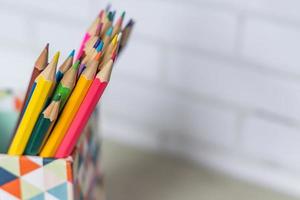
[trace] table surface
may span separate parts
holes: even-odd
[[[134,148],[122,145],[109,141],[105,141],[103,147],[103,158],[104,168],[106,175],[105,181],[107,198],[109,200],[255,200],[296,200],[296,198],[291,197],[263,188],[222,175],[197,166],[191,163],[161,155],[158,155]]]

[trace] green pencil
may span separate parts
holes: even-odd
[[[73,60],[75,52],[75,50],[73,50],[67,58],[62,64],[59,68],[56,75],[56,82],[59,83],[63,77],[63,76],[66,72],[72,65],[73,64]]]
[[[47,108],[41,113],[37,122],[30,137],[29,141],[26,147],[25,152],[26,155],[38,155],[45,141],[48,137],[48,133],[51,126],[53,126],[58,116],[61,99],[61,95],[58,95],[56,99],[54,98],[53,100]]]
[[[77,74],[78,69],[80,65],[80,61],[76,61],[72,67],[65,73],[62,79],[56,89],[53,96],[53,99],[57,98],[57,96],[61,95],[61,100],[59,112],[62,110],[70,95],[72,91],[75,86],[76,82]]]

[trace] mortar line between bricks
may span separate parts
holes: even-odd
[[[300,120],[292,119],[294,118],[287,117],[280,115],[277,114],[269,111],[263,110],[258,110],[252,115],[266,120],[267,120],[275,122],[279,124],[293,128],[299,129],[300,131]]]
[[[171,90],[173,94],[185,95],[189,99],[194,99],[195,103],[197,102],[201,102],[214,107],[215,108],[224,109],[228,110],[237,114],[243,114],[245,119],[249,117],[250,116],[260,116],[271,121],[275,121],[289,127],[294,127],[300,130],[300,120],[299,120],[289,117],[282,115],[266,110],[262,108],[252,107],[254,106],[240,105],[239,103],[230,101],[228,100],[221,99],[217,97],[205,94],[194,94],[191,92],[187,92],[181,89],[167,87],[169,88],[164,88],[167,90]]]
[[[195,137],[194,135],[188,135],[194,139],[190,140],[193,143],[188,143],[189,150],[188,153],[192,152],[196,153],[200,151],[202,152],[205,151],[210,154],[217,154],[220,156],[229,156],[232,158],[238,159],[245,162],[253,163],[280,170],[289,170],[289,172],[295,175],[300,177],[300,175],[297,169],[293,168],[289,168],[285,165],[283,165],[277,162],[271,162],[267,160],[252,155],[248,153],[242,148],[239,147],[239,149],[226,147],[224,146],[217,146],[211,142],[205,141],[199,137]],[[120,115],[115,112],[110,112],[109,110],[109,115],[114,118],[116,117],[120,117]],[[133,123],[136,121],[133,119],[128,119],[127,123]],[[159,129],[153,129],[153,127],[147,130],[150,131],[159,131]],[[184,155],[186,151],[179,151],[180,155],[178,156],[180,156]],[[103,130],[108,129],[105,127],[103,127]],[[110,129],[112,128],[107,128],[111,131],[114,131]],[[166,153],[173,153],[168,151],[167,151]],[[154,134],[156,135],[150,137],[154,137],[158,134]],[[143,126],[142,128],[148,128]],[[125,117],[121,117],[122,119]],[[115,123],[118,123],[118,119],[117,122]]]
[[[191,6],[196,6],[200,8],[207,8],[213,10],[226,12],[234,14],[236,14],[245,9],[241,8],[238,8],[235,6],[229,3],[225,3],[206,1],[189,0],[185,0],[183,4],[182,1],[177,1],[177,3],[186,5]],[[163,0],[165,2],[170,2],[174,3],[174,1],[172,0]],[[160,2],[161,0],[153,0]]]
[[[217,108],[222,109],[229,110],[237,112],[238,111],[252,111],[255,109],[250,108],[228,101],[222,99],[222,100],[217,97],[210,96],[205,94],[195,94],[194,92],[190,92],[171,86],[167,83],[165,84],[161,84],[157,81],[153,81],[145,80],[141,78],[127,74],[127,73],[120,72],[123,78],[124,77],[130,77],[130,79],[125,78],[124,80],[127,80],[128,83],[132,83],[137,84],[137,82],[140,87],[148,88],[150,87],[155,88],[159,88],[163,90],[164,92],[174,96],[180,96],[181,98],[185,98],[194,103],[204,102],[208,105],[212,105]]]
[[[275,113],[265,109],[261,108],[254,107],[250,105],[243,105],[236,102],[233,102],[229,100],[225,100],[218,97],[206,94],[197,94],[193,92],[187,91],[183,89],[172,86],[169,84],[162,85],[157,82],[147,81],[125,73],[121,73],[123,77],[130,77],[130,79],[125,79],[130,83],[138,83],[142,87],[155,87],[153,88],[159,87],[165,92],[173,96],[179,96],[185,100],[189,102],[196,103],[194,104],[200,103],[216,108],[229,111],[238,114],[236,115],[242,114],[246,118],[250,116],[259,116],[272,121],[276,120],[280,123],[290,127],[296,127],[300,129],[300,120],[289,117]]]
[[[295,73],[269,67],[266,64],[265,66],[256,62],[252,62],[243,56],[232,55],[224,53],[220,53],[216,51],[211,51],[206,49],[184,45],[177,44],[173,44],[148,35],[136,34],[136,39],[142,40],[158,44],[167,47],[171,50],[188,52],[194,54],[200,54],[207,57],[207,58],[211,58],[215,60],[219,60],[223,62],[232,63],[232,67],[244,68],[261,74],[266,76],[270,76],[280,80],[289,81],[300,83],[300,73]]]
[[[109,118],[114,118],[116,122],[114,123],[118,123],[119,119],[126,119],[125,125],[126,124],[139,124],[139,128],[145,128],[149,131],[152,131],[156,133],[155,136],[157,136],[165,134],[173,134],[174,130],[156,127],[152,126],[151,124],[143,123],[137,119],[132,117],[128,118],[127,114],[121,113],[121,114],[118,112],[112,109],[106,111]],[[194,145],[201,145],[201,146],[206,148],[207,149],[215,149],[213,150],[219,149],[220,153],[225,151],[233,153],[237,149],[233,148],[227,147],[224,145],[218,146],[212,142],[206,141],[208,140],[203,139],[199,136],[195,136],[193,133],[189,132],[190,133],[184,133],[184,135],[189,136],[184,138],[188,141],[194,142]],[[180,132],[183,130],[175,130]],[[183,135],[183,134],[178,134],[182,137]],[[165,133],[169,131],[170,133]],[[188,139],[188,138],[192,138],[193,139]]]
[[[300,16],[298,17],[299,19],[292,19],[292,17],[285,17],[278,15],[273,14],[273,15],[270,14],[257,11],[256,11],[249,10],[244,12],[244,15],[248,17],[247,18],[251,19],[251,18],[255,19],[259,19],[263,21],[267,21],[272,23],[275,24],[292,27],[296,29],[300,29]],[[295,18],[297,18],[296,16]]]
[[[290,24],[295,26],[300,26],[300,19],[292,19],[292,17],[282,15],[267,13],[262,12],[264,11],[256,11],[252,9],[238,8],[240,6],[235,6],[230,3],[224,3],[204,1],[199,2],[194,0],[189,0],[184,3],[178,2],[185,5],[195,5],[201,7],[201,5],[207,8],[218,11],[227,11],[235,15],[242,13],[251,17],[255,17],[263,19],[267,19],[271,21],[276,22],[280,21],[283,24]],[[34,7],[27,6],[23,7],[14,3],[1,2],[1,6],[5,6],[11,11],[17,11],[25,14],[29,14],[43,18],[49,19],[54,21],[63,18],[70,23],[74,21],[78,22],[82,20],[81,18],[71,17],[57,12],[53,12],[45,10],[40,11]],[[168,0],[162,0],[165,2],[172,2],[174,1]],[[54,18],[49,18],[45,17],[50,15]],[[56,14],[54,17],[50,14]],[[159,0],[153,0],[159,2]]]
[[[261,10],[261,11],[257,10],[254,8],[250,8],[237,5],[238,6],[236,6],[229,2],[230,3],[214,2],[209,2],[209,0],[198,1],[196,0],[188,0],[183,4],[188,5],[192,5],[201,7],[201,6],[214,10],[228,11],[230,13],[234,14],[238,14],[242,13],[246,15],[249,15],[249,17],[257,17],[263,19],[267,19],[274,22],[278,22],[279,21],[284,24],[288,24],[296,26],[300,26],[300,16],[298,17],[287,16],[286,14],[278,14],[270,13],[270,11]],[[163,0],[166,2],[174,2],[171,0]],[[180,0],[179,3],[181,2]]]
[[[46,9],[42,10],[41,11],[34,7],[28,7],[30,6],[22,7],[19,5],[15,5],[10,3],[4,2],[6,3],[1,3],[1,8],[0,10],[6,9],[10,11],[12,13],[20,13],[23,15],[31,17],[33,19],[40,21],[45,20],[52,21],[56,22],[61,23],[62,19],[69,24],[74,25],[80,25],[85,24],[83,19],[78,17],[72,17],[67,15],[63,15],[59,13],[55,12],[47,11]]]

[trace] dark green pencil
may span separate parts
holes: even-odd
[[[47,133],[48,133],[51,126],[53,126],[53,125],[57,118],[59,113],[59,109],[61,100],[61,96],[59,94],[50,104],[40,115],[38,120],[34,128],[28,143],[25,150],[25,154],[28,155],[38,155],[44,143],[48,136]]]

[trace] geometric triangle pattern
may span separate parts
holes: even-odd
[[[36,187],[33,185],[29,183],[21,178],[21,186],[22,198],[27,199],[29,199],[33,197],[42,193],[43,193],[43,190],[39,189],[41,188]]]
[[[44,158],[43,160],[43,164],[44,166],[54,161],[54,159],[50,158]]]
[[[1,189],[14,196],[18,198],[21,198],[21,194],[20,179],[16,179],[14,180],[9,182],[1,186]]]
[[[59,199],[67,199],[67,183],[63,183],[63,184],[57,186],[47,191],[48,193],[53,195],[55,197]]]
[[[31,198],[29,199],[32,200],[47,200],[45,198],[45,194],[43,193],[42,193],[38,194],[38,195]]]
[[[1,173],[0,180],[0,186],[4,185],[4,184],[14,180],[18,178],[18,177],[2,167],[0,167],[0,175]]]
[[[21,198],[18,198],[9,193],[4,190],[0,189],[0,199],[3,200],[1,199],[6,200],[18,200]]]
[[[68,200],[95,199],[96,190],[99,188],[97,184],[103,185],[103,177],[99,170],[99,160],[101,148],[96,128],[97,120],[94,113],[90,121],[84,131],[75,147],[72,157],[64,159],[51,159],[34,156],[11,156],[0,154],[0,200],[18,200],[22,199],[31,200]]]
[[[0,160],[0,167],[2,167],[13,174],[17,176],[21,175],[20,174],[19,158],[17,157],[2,157]]]
[[[28,158],[30,157],[28,157],[24,156],[20,157],[19,161],[20,165],[20,175],[22,176],[35,170],[41,167],[41,165],[37,164],[38,163],[32,161],[32,160]]]
[[[100,160],[101,142],[99,141],[99,137],[97,133],[97,121],[94,117],[90,119],[95,120],[94,123],[90,123],[84,130],[84,134],[82,134],[76,147],[74,155],[73,175],[74,177],[74,190],[75,199],[95,199],[94,194],[97,193],[94,188],[100,188],[97,187],[98,183],[102,183],[99,185],[103,186],[103,180],[102,173],[100,173],[100,165],[99,158]],[[100,192],[103,193],[103,191]]]

